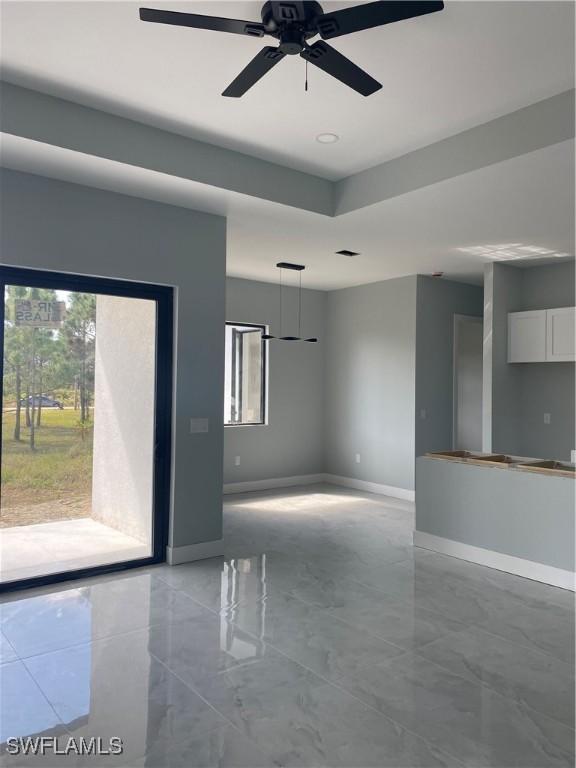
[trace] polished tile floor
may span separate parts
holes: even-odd
[[[407,502],[326,486],[230,497],[226,504],[225,557],[176,567],[160,566],[5,598],[1,606],[0,733],[4,765],[99,766],[163,768],[291,766],[395,767],[448,766],[543,768],[574,765],[574,601],[571,593],[412,547],[413,509]],[[62,752],[70,737],[122,738],[123,755],[91,757],[73,755],[13,756],[7,753],[6,738],[54,735]]]

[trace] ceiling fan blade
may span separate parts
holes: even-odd
[[[265,28],[263,24],[256,22],[186,13],[145,8],[140,8],[139,14],[142,21],[151,22],[209,30],[261,37],[265,34]]]
[[[440,1],[430,0],[403,2],[399,0],[386,1],[384,0],[347,8],[342,10],[324,14],[317,19],[317,29],[323,39],[330,39],[340,36],[402,20],[440,11],[444,8],[444,3]]]
[[[336,50],[323,41],[318,41],[307,48],[299,55],[306,60],[336,78],[362,95],[367,96],[382,88],[382,85],[363,70]]]
[[[277,47],[266,46],[254,57],[244,69],[226,89],[222,94],[223,96],[234,97],[239,97],[243,95],[271,69],[285,57],[285,54],[281,52]]]

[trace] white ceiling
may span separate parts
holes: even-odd
[[[137,10],[140,5],[258,20],[260,2],[97,2],[7,0],[1,3],[2,27],[0,66],[7,80],[297,168],[335,180],[573,87],[574,71],[574,3],[565,2],[447,2],[443,12],[336,39],[333,45],[383,82],[383,89],[366,100],[320,72],[310,72],[310,92],[303,93],[304,64],[297,56],[285,61],[241,100],[221,98],[220,93],[264,43],[257,39],[139,22]],[[342,140],[334,145],[320,145],[314,136],[325,131],[338,133]],[[331,9],[354,3],[323,3]]]
[[[481,283],[485,264],[497,256],[483,256],[460,250],[478,246],[510,244],[539,246],[555,253],[574,255],[574,141],[569,141],[438,183],[329,220],[312,214],[274,206],[275,211],[251,212],[232,206],[228,215],[227,274],[272,281],[278,278],[273,264],[281,260],[306,263],[305,285],[329,290],[417,273],[429,274],[435,270],[443,271],[448,279]],[[559,261],[555,256],[535,261],[513,261],[515,267]],[[336,255],[335,251],[345,248],[360,252],[360,256],[352,258]]]
[[[228,217],[227,271],[230,275],[272,282],[277,280],[276,262],[281,260],[305,263],[304,286],[328,290],[411,274],[444,270],[446,278],[480,283],[484,266],[493,258],[461,250],[482,246],[535,246],[555,252],[574,254],[574,141],[564,142],[411,192],[336,218],[327,217],[206,186],[191,181],[7,135],[3,138],[2,161],[7,167],[195,209],[221,214]],[[361,255],[351,259],[334,253],[343,248],[360,251]],[[539,262],[531,260],[513,262],[517,267]],[[553,263],[559,259],[550,256],[539,263]]]

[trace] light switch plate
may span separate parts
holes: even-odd
[[[544,413],[544,424],[545,424],[549,425],[551,422],[551,414],[547,413]]]
[[[241,458],[238,454],[237,456],[235,456],[234,462],[235,466],[240,466],[241,462]]]
[[[571,463],[572,463],[576,464],[576,449],[572,449],[574,450],[571,450]]]
[[[361,458],[359,453],[356,453],[355,456],[355,462],[359,464],[361,462]]]
[[[190,418],[190,433],[194,434],[197,433],[207,433],[209,430],[209,422],[208,418]]]

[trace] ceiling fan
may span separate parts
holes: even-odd
[[[263,6],[261,12],[262,22],[256,22],[147,8],[140,8],[140,19],[144,21],[259,37],[267,35],[277,39],[279,43],[278,47],[266,46],[257,54],[221,95],[229,97],[240,97],[287,55],[300,55],[303,59],[339,80],[363,96],[368,96],[383,87],[380,83],[324,41],[330,39],[394,22],[439,11],[444,7],[444,2],[432,0],[402,2],[398,0],[372,2],[325,14],[320,4],[309,0],[297,2],[277,2],[268,0]],[[317,35],[323,38],[311,44],[307,42]]]

